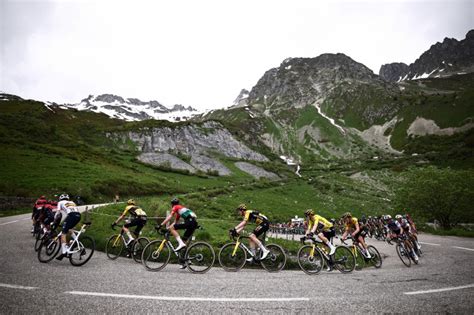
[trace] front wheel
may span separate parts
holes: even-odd
[[[334,263],[334,267],[342,273],[348,273],[352,272],[355,268],[356,264],[356,259],[354,255],[351,250],[347,247],[343,246],[337,246],[334,254],[332,258]]]
[[[399,257],[405,266],[410,267],[411,265],[411,261],[409,255],[404,247],[401,246],[403,245],[397,244],[396,246],[396,250]]]
[[[88,262],[91,258],[94,252],[95,248],[95,242],[93,238],[87,235],[81,235],[78,241],[74,241],[71,248],[68,250],[72,253],[69,258],[70,262],[73,266],[81,266]]]
[[[324,265],[324,260],[321,254],[317,249],[316,246],[310,245],[303,245],[299,250],[297,254],[298,264],[302,271],[309,275],[315,275],[319,273],[322,269]]]
[[[213,265],[215,261],[215,253],[211,245],[207,243],[203,242],[198,242],[191,245],[187,250],[185,254],[185,258],[187,266],[190,271],[194,273],[204,273],[208,271]]]
[[[142,253],[147,244],[150,243],[149,239],[145,237],[140,237],[134,241],[131,254],[136,263],[141,263]]]
[[[38,260],[43,263],[47,263],[51,261],[57,255],[59,251],[61,246],[59,238],[55,239],[50,237],[47,237],[41,244],[38,251]]]
[[[278,245],[274,244],[269,244],[265,246],[269,251],[270,251],[268,255],[262,260],[260,262],[263,268],[269,272],[278,272],[282,270],[285,266],[286,264],[286,255],[283,249],[283,248]]]
[[[121,238],[121,234],[117,234],[111,236],[108,241],[105,248],[106,254],[109,259],[113,260],[117,259],[120,255],[122,251],[124,246],[123,242]]]
[[[370,253],[371,257],[368,262],[376,268],[380,268],[382,265],[382,258],[380,254],[376,248],[374,246],[370,245],[368,247],[368,252]]]
[[[141,259],[143,264],[147,270],[156,272],[162,270],[168,263],[170,259],[171,255],[171,250],[166,240],[156,240],[147,244],[143,250]]]
[[[218,256],[219,263],[224,270],[229,271],[234,271],[232,272],[238,271],[245,265],[247,257],[246,251],[239,245],[238,247],[236,242],[230,243],[224,245],[220,250]]]

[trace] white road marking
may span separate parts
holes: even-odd
[[[192,301],[215,302],[276,302],[299,301],[309,301],[309,298],[215,298],[193,297],[176,297],[158,296],[136,295],[121,294],[105,293],[95,292],[73,291],[67,291],[66,294],[106,297],[128,298],[135,299],[148,299],[152,300],[173,301]]]
[[[16,220],[12,221],[3,223],[0,224],[0,226],[3,225],[5,225],[17,222],[20,220]]]
[[[436,289],[423,291],[405,292],[404,294],[409,295],[424,294],[441,292],[448,291],[464,289],[469,288],[474,288],[474,284],[470,284],[470,285],[461,286],[457,287],[444,288],[440,289]]]
[[[454,248],[466,250],[470,251],[474,251],[474,249],[462,247],[455,246],[451,246]]]
[[[31,290],[38,289],[38,287],[31,287],[27,286],[13,285],[0,283],[0,287],[10,288],[14,289],[18,289]]]
[[[425,242],[420,242],[418,243],[423,244],[435,246],[440,246],[440,244],[429,243]]]

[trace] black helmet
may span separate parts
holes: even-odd
[[[175,197],[175,198],[172,199],[171,202],[172,205],[176,205],[180,204],[180,203],[179,199]]]

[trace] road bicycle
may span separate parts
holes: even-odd
[[[417,257],[411,241],[405,234],[403,234],[394,239],[396,243],[396,250],[399,257],[405,266],[410,267],[412,261],[416,264],[418,264],[418,259],[414,258]]]
[[[370,245],[367,246],[367,250],[370,254],[371,258],[368,258],[364,248],[358,241],[351,238],[347,238],[352,241],[352,245],[348,245],[345,241],[341,240],[342,243],[349,246],[356,259],[356,269],[362,269],[366,265],[373,266],[376,268],[380,268],[382,265],[382,258],[379,252],[374,246]]]
[[[84,223],[79,231],[75,230],[71,230],[72,234],[66,254],[70,262],[74,266],[81,266],[88,262],[94,253],[95,247],[95,242],[93,238],[87,235],[83,235],[85,231],[92,223]],[[46,235],[38,251],[38,258],[41,263],[49,263],[59,253],[61,246],[61,239],[62,231],[58,234],[52,231]]]
[[[210,270],[215,261],[215,252],[211,245],[202,241],[191,243],[190,239],[186,247],[177,251],[170,239],[170,232],[167,230],[159,230],[158,233],[163,235],[163,239],[159,239],[152,241],[146,245],[142,252],[141,261],[145,268],[150,271],[160,271],[169,263],[172,251],[176,255],[178,261],[183,267],[188,269],[191,273],[204,273]]]
[[[255,254],[241,241],[250,238],[247,236],[229,234],[233,242],[225,244],[220,250],[218,256],[219,263],[225,271],[233,271],[233,272],[241,270],[246,263],[248,258],[253,258],[252,261],[260,264],[263,268],[269,272],[279,272],[285,267],[287,258],[283,248],[276,244],[269,244],[265,245],[265,232],[261,240],[261,241],[269,252],[265,259],[260,258],[262,254],[260,248],[257,248]]]
[[[105,250],[106,254],[109,259],[114,260],[118,258],[122,253],[125,247],[127,251],[127,256],[133,258],[136,263],[141,263],[142,252],[145,247],[150,241],[147,237],[139,237],[127,243],[124,231],[122,225],[120,234],[115,234],[110,237],[107,242]]]
[[[354,270],[356,263],[355,256],[349,248],[345,246],[337,246],[333,255],[329,255],[326,249],[326,245],[322,246],[324,244],[319,238],[305,236],[300,239],[303,245],[298,251],[297,256],[298,264],[302,271],[310,275],[316,275],[322,270],[325,265],[329,267],[329,270],[336,269],[343,273],[349,273]],[[305,244],[306,240],[311,240],[312,244]]]

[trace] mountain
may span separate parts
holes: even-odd
[[[109,117],[121,119],[128,121],[138,121],[150,119],[176,121],[186,120],[199,113],[198,111],[190,106],[186,107],[182,105],[175,105],[171,108],[168,108],[156,101],[151,101],[145,102],[135,98],[125,98],[111,94],[103,94],[97,96],[91,95],[77,104],[64,104],[65,107],[81,110],[92,111],[98,113],[103,113],[109,116]]]
[[[402,63],[394,63],[382,65],[379,72],[381,78],[388,81],[395,82],[406,80],[411,80],[423,78],[434,78],[445,77],[453,75],[474,72],[474,30],[470,30],[466,35],[466,39],[459,41],[452,38],[445,38],[442,43],[437,43],[431,46],[429,50],[425,52],[413,63],[409,65]]]

